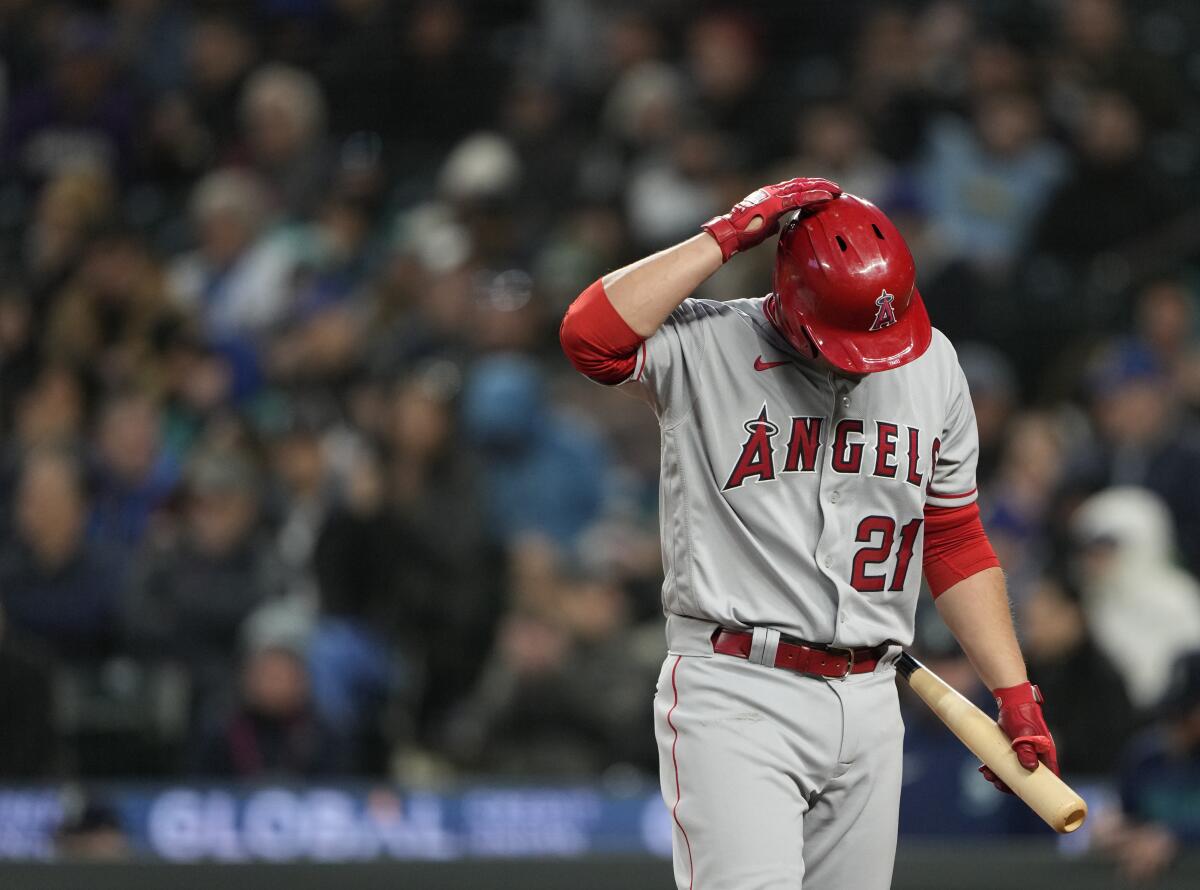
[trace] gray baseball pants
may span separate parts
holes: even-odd
[[[888,890],[895,856],[902,767],[903,728],[890,656],[873,672],[836,679],[815,678],[725,655],[671,655],[664,661],[655,698],[655,723],[663,797],[672,817],[674,874],[678,890]]]

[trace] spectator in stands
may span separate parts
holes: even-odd
[[[288,592],[315,604],[317,593],[311,571],[313,555],[321,528],[337,500],[333,474],[324,437],[333,424],[332,407],[317,399],[305,401],[293,401],[286,404],[278,427],[272,430],[268,443],[272,485],[268,493],[268,505],[276,538],[275,549],[286,572]]]
[[[210,146],[200,160],[205,163],[222,160],[220,152],[227,151],[236,138],[238,129],[238,98],[242,93],[243,84],[255,60],[254,39],[230,9],[206,10],[195,18],[190,28],[186,55],[187,75],[185,95],[188,106],[196,112],[202,128],[203,142]]]
[[[36,299],[33,308],[39,327],[54,304],[47,297],[55,293],[70,279],[96,232],[112,222],[116,199],[115,184],[104,167],[67,168],[48,179],[38,193],[32,220],[22,235],[23,276]]]
[[[84,432],[87,394],[81,375],[67,366],[52,363],[43,365],[31,385],[22,392],[17,400],[14,420],[15,440],[11,445],[21,452],[45,448],[77,449]]]
[[[779,125],[786,119],[785,104],[776,83],[766,77],[766,57],[761,34],[754,16],[730,10],[720,10],[702,14],[691,20],[686,35],[686,63],[701,115],[718,130],[729,135],[739,155],[751,164],[760,165],[773,157],[771,153],[780,141]]]
[[[1171,562],[1175,536],[1169,513],[1161,500],[1149,491],[1131,487],[1113,487],[1091,497],[1080,506],[1072,519],[1072,530],[1077,544],[1083,606],[1097,645],[1120,670],[1134,705],[1145,710],[1153,706],[1165,691],[1174,659],[1200,641],[1200,587],[1195,578]]]
[[[821,170],[846,191],[885,204],[891,196],[896,174],[893,165],[875,149],[870,131],[863,117],[851,103],[834,101],[819,103],[806,109],[797,121],[795,130],[797,151],[795,156],[779,164],[770,178],[777,180],[791,178],[806,170]]]
[[[937,106],[930,90],[928,46],[922,39],[910,10],[896,6],[870,6],[861,16],[861,24],[850,37],[848,49],[851,68],[844,82],[851,99],[865,115],[877,138],[880,150],[890,158],[906,161],[917,160],[925,144],[927,128]]]
[[[529,353],[534,351],[544,328],[541,303],[533,279],[521,269],[508,269],[497,274],[483,273],[477,279],[476,317],[479,325],[472,333],[472,345],[479,354],[508,352]]]
[[[1190,287],[1179,278],[1168,277],[1154,280],[1141,289],[1137,297],[1136,314],[1136,326],[1138,338],[1150,351],[1157,362],[1165,371],[1175,392],[1193,414],[1200,408],[1200,352],[1196,340],[1196,325],[1197,315],[1194,295]]]
[[[259,531],[260,479],[257,471],[243,454],[212,451],[198,453],[187,470],[183,523],[176,537],[157,544],[143,560],[124,610],[124,621],[131,643],[146,654],[179,660],[192,669],[201,694],[228,687],[230,676],[229,654],[234,651],[242,622],[256,607],[282,594],[283,573],[267,541]]]
[[[1019,403],[1019,389],[1014,366],[1001,351],[985,344],[969,341],[956,344],[959,361],[967,381],[979,433],[980,452],[977,473],[982,488],[991,482],[1001,457],[1005,437]]]
[[[649,249],[660,248],[680,237],[686,237],[692,226],[686,221],[705,217],[714,212],[722,196],[722,178],[729,164],[729,146],[723,135],[705,126],[685,123],[673,132],[660,149],[635,158],[626,178],[624,200],[629,217],[630,232],[639,244]]]
[[[419,641],[427,677],[421,698],[422,722],[433,721],[472,687],[485,660],[503,604],[503,556],[487,520],[484,505],[486,472],[478,458],[467,450],[453,447],[460,434],[457,413],[462,371],[449,361],[435,359],[415,368],[392,392],[386,439],[388,446],[388,497],[393,511],[412,537],[415,551],[409,561],[428,566],[428,574],[413,573],[408,583],[410,608],[405,623],[423,628]]]
[[[1139,107],[1150,122],[1159,127],[1170,126],[1180,114],[1179,92],[1182,88],[1164,53],[1154,53],[1143,41],[1136,39],[1137,28],[1131,14],[1138,6],[1118,0],[1079,0],[1059,7],[1061,36],[1056,52],[1049,62],[1051,105],[1066,117],[1072,113],[1072,99],[1089,88],[1113,86],[1137,98]]]
[[[989,480],[982,476],[981,509],[989,535],[1009,579],[1012,595],[1019,600],[1041,572],[1058,542],[1051,534],[1056,531],[1058,503],[1055,496],[1060,486],[1067,445],[1061,423],[1051,414],[1026,412],[1015,417],[1005,431],[1005,445],[997,467]]]
[[[547,402],[542,375],[535,363],[516,355],[501,355],[478,362],[469,375],[463,403],[465,430],[484,467],[486,488],[495,534],[506,542],[531,531],[544,534],[567,546],[598,517],[603,509],[608,458],[599,439],[589,430],[565,421]]]
[[[622,589],[594,577],[554,578],[553,601],[538,609],[533,602],[509,615],[501,627],[497,645],[475,691],[447,724],[447,750],[466,766],[520,775],[595,775],[617,763],[646,766],[653,763],[653,750],[648,745],[650,715],[640,702],[658,667],[652,654],[657,647],[658,628],[651,626],[643,634],[629,624],[627,599]]]
[[[88,504],[79,463],[65,452],[38,451],[25,457],[15,496],[15,537],[4,546],[0,560],[0,604],[6,612],[11,634],[35,639],[64,659],[79,662],[98,658],[111,652],[117,631],[116,619],[123,580],[120,561],[109,551],[85,536]]]
[[[324,203],[313,225],[301,228],[295,234],[298,255],[289,304],[279,320],[281,329],[272,337],[265,361],[271,379],[285,385],[345,380],[357,366],[365,334],[362,313],[355,301],[366,278],[369,239],[372,220],[365,202],[360,200],[338,195]]]
[[[49,49],[52,55],[47,78],[17,93],[6,113],[4,158],[7,167],[34,181],[68,170],[86,167],[128,174],[132,168],[137,108],[132,88],[121,80],[114,56],[111,25],[101,17],[77,12],[58,23]]]
[[[353,769],[345,742],[314,713],[303,652],[282,644],[261,645],[245,655],[238,682],[240,693],[238,706],[204,732],[191,766],[193,775],[259,780],[341,775]]]
[[[102,407],[96,430],[95,481],[90,526],[93,537],[113,545],[126,557],[132,556],[144,541],[152,516],[163,507],[177,484],[180,469],[172,456],[162,450],[161,434],[162,416],[155,402],[146,393],[131,390],[115,392]]]
[[[244,135],[250,159],[270,190],[273,204],[286,215],[305,215],[317,211],[322,192],[328,183],[330,160],[325,142],[325,102],[319,85],[312,75],[298,68],[279,64],[268,64],[255,71],[245,84],[240,107]]]
[[[272,209],[270,199],[262,181],[252,173],[230,168],[210,173],[195,186],[191,200],[191,216],[198,235],[198,250],[176,258],[170,270],[170,288],[184,310],[200,316],[213,336],[224,337],[265,332],[280,321],[287,311],[294,257],[288,244],[268,232]]]
[[[5,626],[5,616],[0,608],[0,709],[8,729],[0,734],[0,779],[30,780],[49,777],[58,766],[58,744],[53,725],[53,700],[50,663],[42,653],[13,641]]]
[[[414,675],[417,657],[413,647],[420,634],[413,618],[418,613],[411,599],[436,589],[431,563],[414,540],[414,532],[388,508],[385,473],[377,456],[368,448],[363,448],[351,459],[344,498],[327,517],[320,530],[312,559],[319,593],[319,609],[307,654],[315,707],[319,715],[360,744],[370,745],[383,709]]]
[[[1020,608],[1019,620],[1030,673],[1047,699],[1057,705],[1051,728],[1065,768],[1069,773],[1102,776],[1111,771],[1134,726],[1134,713],[1122,676],[1091,639],[1079,595],[1062,574],[1045,573]]]
[[[164,371],[164,390],[162,408],[164,418],[163,447],[177,462],[184,463],[193,449],[205,436],[207,428],[221,421],[257,394],[262,382],[259,365],[250,345],[233,341],[218,345],[208,342],[189,330],[176,328],[165,332],[161,349]]]
[[[1054,191],[1034,229],[1030,248],[1038,255],[1078,263],[1093,260],[1097,254],[1129,247],[1132,241],[1147,234],[1170,217],[1178,204],[1145,156],[1145,127],[1139,107],[1127,95],[1110,88],[1088,94],[1076,135],[1079,158],[1074,172]]]
[[[470,263],[473,246],[469,233],[446,204],[434,203],[419,205],[399,215],[395,221],[393,237],[382,269],[374,276],[369,363],[380,374],[392,376],[433,355],[465,359],[469,356],[469,338],[475,315],[473,268]]]
[[[522,247],[515,213],[525,210],[517,201],[523,178],[534,174],[521,168],[521,160],[511,140],[499,133],[482,131],[470,135],[453,147],[442,164],[437,177],[439,197],[447,202],[469,234],[473,260],[483,267],[507,265]]]
[[[1088,376],[1092,418],[1098,435],[1078,448],[1066,474],[1067,490],[1086,493],[1110,485],[1141,485],[1157,494],[1170,508],[1184,561],[1193,572],[1200,571],[1200,475],[1192,470],[1200,461],[1200,423],[1181,406],[1164,369],[1145,347],[1132,341],[1119,341],[1103,351]]]
[[[47,355],[57,361],[90,368],[111,387],[161,385],[153,345],[163,326],[179,322],[169,303],[164,272],[139,234],[131,231],[114,230],[97,234],[81,257],[77,273],[53,299],[43,346]]]
[[[929,150],[922,172],[928,212],[938,238],[949,245],[950,253],[982,273],[993,275],[1008,268],[1025,245],[1029,231],[1046,200],[1067,172],[1067,162],[1061,149],[1043,134],[1042,112],[1034,97],[1026,92],[1002,91],[981,95],[973,102],[969,121],[949,116],[937,120],[930,131]]]
[[[1125,877],[1137,883],[1151,882],[1173,862],[1182,845],[1200,844],[1200,809],[1193,804],[1200,784],[1200,649],[1181,655],[1173,666],[1170,685],[1159,707],[1159,716],[1154,726],[1135,739],[1126,752],[1119,776],[1122,808],[1125,818],[1107,827],[1097,840],[1113,852]]]

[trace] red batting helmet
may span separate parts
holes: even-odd
[[[874,205],[853,195],[845,194],[799,213],[784,229],[778,242],[771,316],[788,340],[802,352],[811,352],[810,341],[833,366],[856,374],[897,368],[921,356],[930,344],[932,333],[928,315],[915,283],[915,265],[908,247],[891,221]]]

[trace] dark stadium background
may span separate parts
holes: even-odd
[[[557,322],[574,295],[603,272],[682,238],[760,184],[798,175],[825,176],[883,206],[909,237],[932,318],[957,344],[980,418],[982,513],[1006,568],[1033,678],[1041,683],[1066,772],[1093,804],[1089,829],[1058,846],[1019,804],[992,793],[954,739],[911,701],[898,887],[984,887],[1008,873],[1027,887],[1197,886],[1200,836],[1200,655],[1200,495],[1200,351],[1200,7],[1185,0],[684,3],[679,0],[244,0],[240,2],[0,0],[0,879],[5,887],[282,886],[666,887],[668,830],[657,792],[650,700],[662,652],[656,505],[657,433],[651,412],[574,374],[557,347]],[[922,607],[917,653],[981,704],[988,698],[931,614]],[[734,261],[702,288],[707,297],[757,296],[769,289],[770,248]]]

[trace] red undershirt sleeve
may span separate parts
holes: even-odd
[[[924,573],[934,598],[957,583],[985,569],[999,566],[999,562],[983,528],[977,503],[973,502],[968,505],[950,508],[931,506],[925,508],[925,534],[923,563]]]
[[[604,384],[613,385],[626,381],[635,371],[639,349],[643,348],[644,340],[629,326],[612,305],[601,283],[598,279],[581,293],[567,310],[560,327],[560,342],[565,353],[577,370],[591,379]]]

